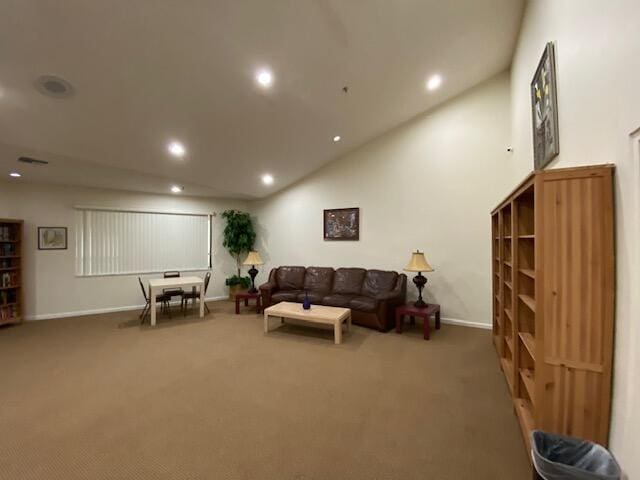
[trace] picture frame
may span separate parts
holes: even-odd
[[[542,170],[554,158],[559,154],[559,136],[555,56],[554,42],[548,42],[540,60],[530,86],[531,95],[532,125],[534,157],[534,170]]]
[[[359,208],[353,207],[351,208],[325,209],[323,213],[323,239],[329,241],[359,241]]]
[[[65,250],[68,248],[67,239],[67,227],[38,227],[38,250]]]

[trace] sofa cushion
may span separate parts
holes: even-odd
[[[374,298],[363,296],[356,296],[351,299],[348,304],[349,308],[360,311],[367,312],[371,312],[376,310],[377,306],[377,302]]]
[[[340,268],[335,271],[332,292],[334,294],[359,295],[361,291],[363,282],[365,276],[366,270],[361,268]]]
[[[307,267],[304,279],[304,289],[308,291],[324,292],[327,293],[331,292],[333,281],[334,272],[333,268],[327,267]]]
[[[362,289],[362,295],[375,298],[379,294],[391,292],[396,284],[398,274],[392,271],[372,270],[368,270],[366,273]]]
[[[354,295],[332,294],[331,295],[325,296],[322,300],[322,305],[349,308],[349,304],[350,300],[354,297]]]
[[[271,298],[273,303],[276,303],[285,301],[292,302],[296,302],[299,294],[304,293],[299,290],[288,290],[284,291],[279,291],[272,294]]]
[[[280,290],[303,290],[305,273],[305,267],[291,266],[284,266],[278,268],[276,275],[276,280]]]
[[[321,304],[322,300],[326,295],[327,294],[323,292],[319,292],[307,291],[308,297],[311,303],[314,304]],[[304,292],[297,294],[296,301],[302,303],[304,300],[305,294]]]

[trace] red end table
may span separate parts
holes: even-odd
[[[244,293],[239,293],[235,295],[235,313],[238,314],[240,313],[240,301],[244,300],[245,307],[249,306],[249,299],[256,299],[256,313],[261,313],[261,297],[259,292],[255,293],[243,292]]]
[[[409,314],[412,325],[415,321],[415,317],[420,317],[424,319],[424,339],[428,341],[430,337],[429,332],[429,317],[435,314],[435,323],[436,329],[440,329],[440,305],[436,304],[429,304],[425,307],[419,308],[420,307],[415,307],[413,303],[407,303],[396,308],[395,314],[396,330],[397,333],[402,333],[403,327],[403,317]]]

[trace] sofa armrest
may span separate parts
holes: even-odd
[[[258,287],[262,298],[262,307],[266,308],[272,304],[271,296],[278,288],[276,280],[276,276],[277,268],[273,268],[270,272],[268,281]]]

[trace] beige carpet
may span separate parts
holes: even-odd
[[[236,317],[229,302],[216,302],[207,318],[161,318],[157,328],[137,327],[135,311],[28,323],[0,330],[0,478],[10,480],[47,479],[256,479],[301,480],[352,479],[490,480],[530,478],[530,467],[488,331],[445,325],[425,343],[416,327],[400,335],[355,328],[340,347],[333,344],[332,333],[306,327],[286,325],[265,336],[260,317],[247,311]]]

